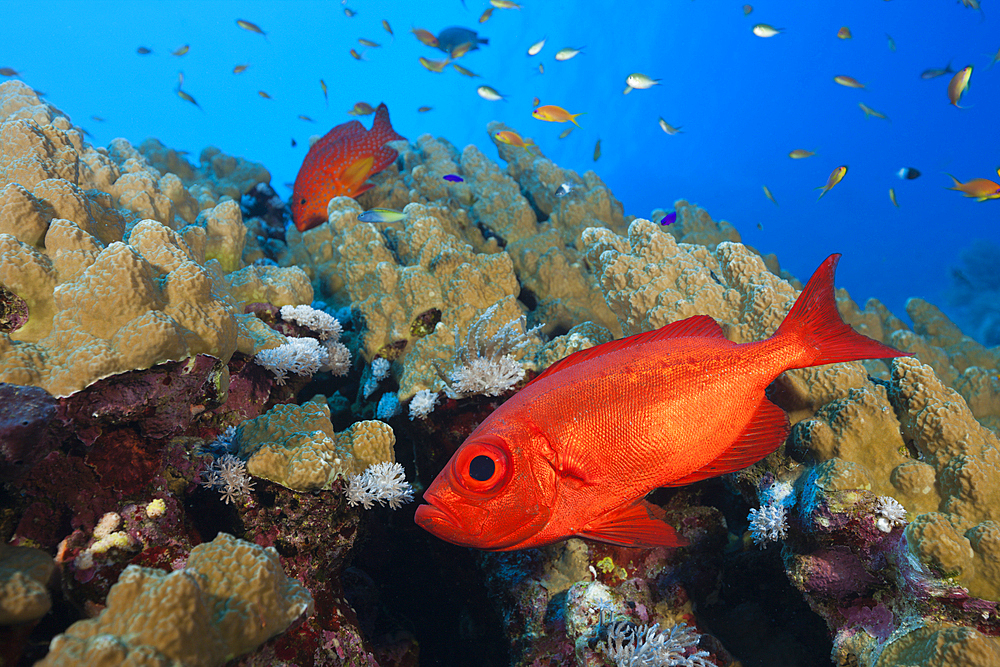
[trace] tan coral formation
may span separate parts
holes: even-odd
[[[34,91],[18,81],[0,84],[0,281],[28,304],[29,322],[10,335],[0,333],[0,381],[40,386],[58,397],[71,394],[108,375],[205,353],[227,360],[236,350],[250,354],[277,343],[241,310],[246,301],[268,301],[277,306],[312,302],[312,290],[304,273],[298,269],[243,267],[242,256],[246,232],[238,204],[230,199],[242,185],[263,175],[244,163],[212,153],[213,175],[197,201],[176,175],[156,170],[124,139],[115,139],[107,150],[90,146],[62,112],[40,101]]]
[[[52,605],[48,589],[49,580],[55,568],[54,560],[46,553],[39,549],[21,546],[13,546],[0,543],[0,626],[6,626],[26,623],[39,619],[47,613]]]
[[[259,417],[244,422],[238,427],[234,440],[239,444],[239,456],[247,461],[247,470],[252,475],[270,480],[296,491],[307,492],[329,487],[336,477],[360,474],[371,465],[383,462],[394,462],[394,434],[390,426],[380,421],[362,421],[354,423],[341,433],[334,433],[329,408],[325,403],[308,401],[302,405],[278,405]]]
[[[108,593],[106,607],[96,618],[78,621],[52,640],[49,653],[37,665],[41,667],[60,667],[104,665],[159,665],[182,664],[188,667],[217,667],[249,651],[282,632],[300,616],[312,614],[313,598],[300,583],[285,576],[276,551],[220,533],[213,541],[193,547],[184,569],[166,573],[161,570],[129,565]]]

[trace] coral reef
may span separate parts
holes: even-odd
[[[857,330],[915,356],[840,364],[787,372],[768,389],[795,426],[782,449],[737,474],[651,495],[691,544],[681,549],[630,549],[576,539],[522,552],[469,554],[416,529],[406,501],[418,494],[483,418],[532,377],[568,354],[695,315],[710,315],[736,343],[772,335],[802,286],[777,260],[741,243],[738,230],[683,199],[674,203],[678,221],[668,226],[628,215],[594,171],[578,175],[537,154],[496,142],[502,164],[429,135],[392,145],[400,154],[360,197],[330,199],[326,222],[302,233],[293,227],[262,166],[206,147],[197,165],[154,139],[92,147],[67,117],[18,80],[0,83],[0,482],[0,655],[6,663],[77,664],[130,660],[161,664],[319,665],[511,664],[607,665],[643,656],[686,664],[804,664],[903,665],[996,664],[1000,643],[999,354],[966,335],[939,308],[919,298],[907,302],[912,328],[874,299],[859,307],[843,289],[836,294],[841,314]],[[966,256],[964,308],[982,310],[971,294],[985,284],[983,252]],[[388,226],[359,222],[358,214],[377,205],[404,210],[405,220]],[[761,654],[760,635],[776,637]],[[491,122],[489,136],[511,127]]]

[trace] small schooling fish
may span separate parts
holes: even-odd
[[[969,65],[955,74],[949,83],[948,88],[948,95],[950,103],[958,108],[964,108],[959,106],[959,102],[968,89],[971,76],[973,70],[973,66]]]
[[[899,207],[894,189],[895,188],[890,188],[889,191],[889,195],[890,199],[895,207]]]
[[[153,53],[152,49],[145,47],[141,46],[136,49],[137,54],[142,55],[148,55],[152,53]]]
[[[384,19],[380,22],[384,30],[388,33],[394,38],[394,34],[392,29],[388,21]]]
[[[532,116],[537,119],[550,122],[571,122],[579,128],[579,124],[574,119],[579,116],[587,112],[572,114],[557,105],[544,105],[536,108],[532,112]]]
[[[775,28],[767,24],[760,23],[752,27],[752,31],[754,35],[764,38],[772,37],[784,31],[782,28]]]
[[[247,64],[239,64],[235,66],[232,70],[233,74],[240,74],[244,72],[248,69],[249,65]]]
[[[356,103],[347,113],[351,115],[372,115],[376,110],[368,103],[362,101]]]
[[[419,28],[411,28],[411,32],[415,35],[417,39],[427,46],[436,47],[438,46],[437,37],[425,29]]]
[[[626,80],[627,87],[624,91],[625,95],[633,89],[647,89],[655,85],[659,85],[661,81],[660,79],[654,79],[642,73],[633,73],[628,76]]]
[[[524,149],[529,152],[531,148],[538,148],[531,138],[526,141],[516,132],[508,130],[497,131],[494,136],[499,142]]]
[[[176,91],[177,95],[182,99],[192,104],[198,108],[202,109],[195,99],[195,98],[186,92],[178,88]]]
[[[675,127],[666,122],[661,116],[658,120],[658,124],[663,131],[669,135],[675,135],[683,132],[680,126]]]
[[[822,191],[817,199],[820,199],[831,189],[841,181],[848,170],[846,164],[835,168],[831,173],[826,184],[824,186],[820,186],[815,189],[822,189]]]
[[[465,76],[472,78],[478,78],[481,76],[461,66],[456,63],[452,62],[452,66],[456,71]]]
[[[328,90],[324,80],[320,78],[319,82],[321,86],[322,91],[326,105],[328,106]]]
[[[837,37],[843,40],[850,39],[852,38],[852,34],[850,30],[847,26],[844,26],[839,29],[837,33]]]
[[[393,223],[402,221],[408,217],[406,213],[392,209],[384,208],[373,208],[358,215],[357,219],[362,222],[377,223]]]
[[[839,75],[834,77],[834,81],[839,84],[846,87],[855,88],[865,88],[865,85],[859,82],[852,77],[843,75]]]
[[[528,56],[534,56],[538,54],[542,49],[546,41],[547,40],[543,39],[533,44],[528,48],[527,53]]]
[[[815,155],[815,151],[810,151],[803,149],[797,149],[789,152],[789,157],[793,159],[801,159],[813,156]]]
[[[491,101],[505,100],[506,98],[490,86],[483,85],[477,88],[477,94],[484,99]]]
[[[679,486],[741,470],[777,450],[791,433],[787,414],[767,398],[766,388],[786,370],[858,360],[908,355],[854,331],[840,316],[835,302],[834,273],[840,255],[832,255],[820,265],[773,336],[765,340],[741,344],[729,341],[713,318],[699,315],[572,354],[553,364],[491,413],[464,441],[425,492],[413,518],[417,524],[439,538],[458,545],[498,552],[542,546],[574,536],[626,547],[681,547],[689,543],[666,518],[664,510],[644,499],[653,489]]]
[[[989,199],[1000,199],[1000,184],[984,178],[975,178],[963,183],[950,174],[946,174],[954,181],[954,186],[946,189],[961,191],[966,198],[976,198],[980,203]]]
[[[555,59],[558,61],[567,61],[582,53],[583,46],[578,49],[570,47],[565,48],[561,49],[555,54]]]
[[[762,186],[764,192],[768,199],[772,201],[777,207],[779,205],[769,189],[765,184],[764,186]]]
[[[494,10],[494,7],[491,6],[486,9],[479,18],[478,21],[481,24],[485,23],[491,17]]]
[[[601,156],[601,139],[597,139],[596,142],[593,154],[593,161],[597,161]]]
[[[953,73],[954,71],[951,67],[951,62],[949,62],[946,68],[928,68],[921,73],[920,78],[924,80],[929,80],[949,73]]]
[[[752,13],[753,9],[752,5],[748,4],[744,4],[742,9],[745,16],[746,16]]]
[[[249,21],[243,20],[236,20],[236,24],[241,28],[247,31],[256,33],[264,36],[266,41],[266,32],[262,30],[259,26]]]
[[[885,115],[869,107],[863,103],[859,103],[859,108],[865,113],[865,117],[868,118],[873,116],[879,118],[884,119],[890,122],[892,121]]]
[[[917,178],[921,175],[920,171],[914,168],[908,168],[904,167],[899,170],[896,174],[900,179],[907,180],[912,180]]]
[[[432,72],[438,73],[442,73],[450,61],[449,59],[439,60],[431,60],[422,56],[418,58],[421,65],[426,69]]]
[[[186,54],[190,51],[190,45],[183,45],[171,53],[171,55],[180,57]]]

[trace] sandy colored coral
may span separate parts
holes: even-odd
[[[46,614],[52,605],[48,590],[48,583],[55,567],[52,558],[42,550],[34,548],[0,544],[0,626],[19,624],[37,620]]]
[[[919,628],[889,642],[875,663],[875,667],[991,667],[1000,664],[1000,641],[995,637],[987,637],[973,628],[955,626],[943,624],[934,624]]]
[[[183,664],[187,667],[215,667],[247,652],[283,631],[300,616],[312,613],[313,599],[302,585],[285,575],[276,551],[220,533],[215,539],[192,549],[185,568],[172,572],[129,565],[108,594],[106,608],[95,618],[76,622],[52,641],[49,654],[37,664],[41,667],[95,666],[118,664],[143,665]]]
[[[0,83],[0,134],[4,137],[0,151],[0,282],[26,302],[30,316],[26,324],[10,334],[0,334],[0,381],[40,386],[57,396],[69,395],[106,376],[208,352],[226,361],[237,350],[252,354],[271,341],[239,314],[247,300],[268,301],[277,306],[311,302],[312,292],[305,274],[296,269],[239,270],[246,232],[237,203],[216,196],[202,213],[178,176],[152,168],[140,152],[119,138],[106,149],[90,147],[61,112],[41,102],[32,90],[18,81]],[[257,182],[252,166],[214,152],[211,157],[214,184],[227,177],[226,196],[239,196],[235,183]]]
[[[297,491],[313,491],[329,486],[337,476],[359,474],[372,464],[385,461],[395,462],[393,447],[395,440],[391,427],[381,421],[366,421],[356,422],[343,432],[335,435],[330,419],[330,412],[327,404],[310,401],[300,405],[278,405],[259,417],[245,422],[238,427],[235,439],[239,446],[239,457],[247,460],[247,470],[252,475],[270,480]]]

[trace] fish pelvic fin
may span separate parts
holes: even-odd
[[[341,176],[341,181],[348,192],[353,193],[351,196],[355,196],[370,188],[363,185],[374,165],[374,156],[368,155],[355,161],[345,168]]]
[[[580,537],[627,547],[654,547],[658,546],[673,547],[687,546],[689,542],[677,533],[676,529],[665,521],[665,513],[663,509],[644,500],[640,500],[635,503],[612,511],[590,523],[576,534]]]
[[[816,270],[772,338],[779,339],[797,340],[807,354],[806,358],[797,360],[790,368],[800,368],[833,363],[870,359],[913,356],[858,333],[843,320],[836,306],[834,283],[835,270],[841,254],[832,254]]]
[[[663,486],[677,487],[684,486],[705,479],[742,470],[772,453],[785,441],[790,431],[790,424],[786,412],[765,397],[762,403],[753,414],[743,431],[727,451],[703,467],[679,479],[671,481]]]

